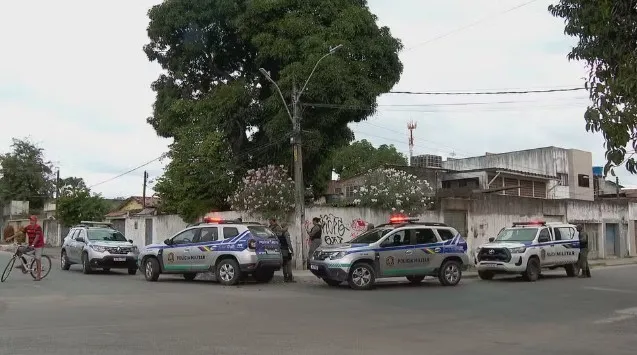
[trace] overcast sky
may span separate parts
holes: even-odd
[[[168,140],[158,138],[146,119],[151,114],[154,95],[149,86],[161,71],[157,65],[149,63],[141,48],[146,42],[147,10],[160,0],[111,0],[107,1],[58,0],[50,1],[0,1],[0,37],[3,49],[0,59],[0,152],[8,151],[12,137],[29,136],[46,150],[47,157],[60,167],[61,176],[82,176],[90,186],[98,184],[154,159],[167,150]],[[400,56],[406,69],[394,91],[456,91],[538,89],[581,87],[586,73],[583,64],[567,61],[566,56],[575,41],[563,35],[563,22],[548,13],[547,6],[556,0],[538,0],[513,10],[529,0],[369,0],[370,8],[406,47]],[[408,152],[406,125],[411,120],[416,122],[414,153],[461,157],[554,145],[592,151],[594,164],[604,165],[604,153],[602,135],[585,132],[583,113],[588,103],[585,91],[523,95],[455,96],[416,96],[388,94],[379,99],[379,112],[367,121],[352,127],[358,139],[367,139],[376,144],[393,144],[404,153]],[[152,179],[161,175],[163,167],[159,161],[141,169],[93,188],[108,197],[141,195],[143,170],[147,169]],[[619,175],[624,184],[637,184],[637,178],[622,171]]]

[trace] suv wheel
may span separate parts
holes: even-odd
[[[146,280],[154,282],[158,280],[160,272],[160,268],[159,263],[157,259],[153,257],[148,257],[144,262],[144,275]]]
[[[68,260],[68,258],[66,253],[67,252],[63,250],[61,253],[60,263],[62,271],[63,270],[69,270],[71,265]]]
[[[93,270],[92,269],[90,265],[90,262],[87,253],[83,253],[82,256],[82,270],[84,274],[91,274]]]
[[[536,258],[531,258],[527,263],[526,271],[524,272],[523,277],[526,281],[532,282],[536,281],[539,277],[540,271],[540,264],[538,259]]]
[[[444,286],[456,286],[460,281],[462,276],[461,265],[458,261],[452,260],[446,260],[442,265],[439,271],[439,276],[438,274],[439,282]]]
[[[254,272],[254,276],[255,280],[259,283],[267,283],[271,281],[273,279],[274,275],[274,270],[266,270],[260,269],[262,270],[257,270]]]
[[[224,259],[219,262],[216,269],[216,279],[222,284],[228,286],[236,285],[239,281],[241,277],[241,272],[238,263],[233,259]]]
[[[374,287],[375,279],[375,273],[373,269],[369,264],[360,262],[355,264],[351,267],[350,272],[348,278],[348,283],[351,288],[357,290],[369,290]]]

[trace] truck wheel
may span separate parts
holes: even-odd
[[[442,265],[439,271],[439,276],[438,274],[439,282],[444,286],[456,286],[460,281],[462,277],[461,263],[457,261],[453,260],[446,260]]]
[[[348,283],[351,288],[357,290],[369,290],[374,287],[375,279],[375,273],[372,267],[366,263],[360,262],[355,264],[351,267],[350,272],[348,278]]]
[[[325,283],[329,285],[329,286],[336,287],[340,286],[342,282],[337,280],[329,279],[326,278],[322,279]]]
[[[577,276],[577,269],[575,264],[569,264],[564,266],[565,270],[568,277],[573,277]]]
[[[540,264],[538,259],[536,258],[532,258],[528,260],[526,270],[523,274],[523,277],[526,281],[533,282],[537,281],[539,277],[540,273]]]
[[[494,277],[495,275],[496,274],[490,271],[478,271],[478,275],[480,279],[485,280],[492,280]]]
[[[238,263],[233,259],[224,259],[219,262],[216,269],[216,279],[223,285],[228,286],[232,286],[237,284],[241,278],[241,272]]]
[[[424,280],[425,276],[408,276],[406,277],[409,282],[413,284],[418,284],[422,282]]]
[[[149,281],[154,282],[158,280],[160,273],[160,268],[159,263],[157,259],[153,257],[150,257],[144,261],[144,275],[146,280]]]

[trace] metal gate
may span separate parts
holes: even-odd
[[[145,245],[147,245],[152,244],[152,234],[153,224],[153,220],[152,218],[148,218],[146,219],[145,220]]]
[[[468,238],[467,213],[466,211],[450,210],[445,210],[443,214],[444,223],[458,230],[462,237]]]
[[[605,240],[605,256],[618,256],[617,249],[618,245],[617,241],[618,231],[618,225],[613,223],[606,223]]]

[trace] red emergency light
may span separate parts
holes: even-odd
[[[418,221],[418,218],[410,218],[406,216],[401,214],[402,215],[394,215],[390,216],[389,223],[392,224],[399,224]]]
[[[208,223],[219,223],[223,221],[224,220],[218,217],[204,217],[203,222]]]

